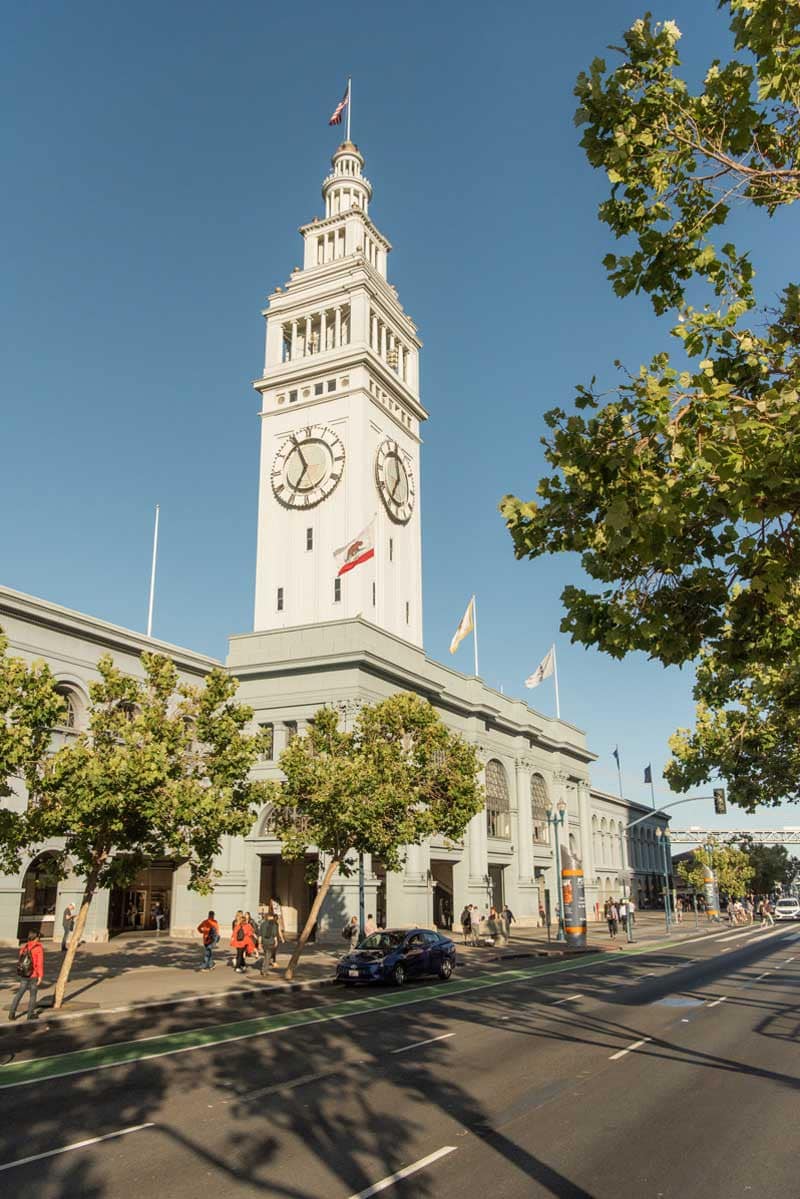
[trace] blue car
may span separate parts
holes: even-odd
[[[359,983],[380,982],[401,986],[409,979],[426,975],[436,975],[444,980],[450,979],[456,963],[456,946],[448,937],[427,928],[380,930],[362,939],[356,949],[341,959],[337,966],[336,979],[348,985]]]

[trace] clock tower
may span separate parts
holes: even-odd
[[[299,229],[304,239],[303,268],[295,268],[284,288],[276,288],[267,300],[265,372],[253,385],[261,397],[261,443],[255,612],[255,632],[361,617],[415,645],[422,645],[420,495],[419,452],[421,423],[428,417],[419,400],[419,337],[387,277],[388,242],[368,216],[373,187],[363,173],[364,160],[356,145],[346,140],[333,155],[331,172],[321,186],[326,214]],[[335,553],[367,529],[374,538],[374,556],[341,575]]]

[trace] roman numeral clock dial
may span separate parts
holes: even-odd
[[[271,481],[273,492],[279,503],[288,508],[304,510],[318,505],[332,493],[342,477],[345,458],[344,446],[334,431],[327,426],[311,425],[298,430],[283,442],[275,456],[271,471]]]
[[[410,456],[404,452],[394,440],[386,439],[379,446],[376,457],[375,471],[377,487],[383,503],[389,515],[396,523],[405,524],[410,520],[413,511],[415,499],[415,485]]]

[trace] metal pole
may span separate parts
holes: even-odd
[[[358,895],[359,909],[359,939],[363,938],[365,934],[365,890],[364,867],[364,858],[363,853],[359,853],[359,860]]]
[[[552,817],[552,824],[554,829],[555,835],[556,880],[558,891],[558,908],[559,918],[558,931],[555,940],[562,943],[566,942],[565,923],[563,905],[563,890],[561,876],[560,851],[558,831],[560,814]]]
[[[664,847],[665,867],[665,874],[667,890],[667,901],[669,908],[670,924],[675,923],[673,901],[671,877],[671,844],[668,833],[666,829],[662,839]]]
[[[148,612],[147,631],[148,639],[152,634],[152,627],[157,558],[158,540],[159,518],[160,507],[157,503],[155,510],[155,518],[152,559]]]
[[[478,641],[477,634],[477,608],[475,595],[472,596],[473,613],[473,627],[474,649],[474,660],[475,676],[479,677]]]
[[[348,96],[347,111],[347,116],[346,139],[349,143],[351,139],[351,135],[350,131],[351,127],[352,88],[352,82],[351,78],[348,78],[348,87],[347,92]]]
[[[699,930],[699,918],[697,906],[697,900],[696,891],[693,891],[693,906],[695,918],[695,928]]]
[[[634,942],[630,909],[630,891],[629,882],[625,874],[624,844],[621,823],[619,835],[623,884],[623,896],[626,902],[626,924],[627,940],[629,944]]]
[[[664,878],[664,902],[665,922],[666,932],[669,934],[671,930],[670,925],[669,895],[668,891],[669,883],[666,865],[666,853],[663,834],[659,839],[662,856],[662,867]]]
[[[557,660],[555,643],[553,645],[553,656],[555,697],[556,709],[556,716],[560,721],[560,706],[558,680]]]

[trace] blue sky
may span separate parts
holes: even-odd
[[[563,585],[580,578],[577,561],[562,557],[517,564],[496,506],[505,492],[531,496],[542,471],[543,411],[571,402],[574,385],[593,376],[611,384],[615,357],[634,368],[670,339],[643,299],[615,300],[600,265],[611,244],[595,213],[605,189],[583,159],[572,122],[574,77],[647,7],[619,0],[563,6],[461,2],[387,4],[156,3],[84,2],[7,7],[0,57],[4,176],[0,213],[6,241],[0,293],[4,468],[0,480],[0,579],[5,584],[136,629],[145,624],[153,505],[162,504],[156,636],[224,657],[227,635],[252,628],[258,464],[257,394],[249,386],[263,364],[263,299],[302,259],[297,227],[322,211],[319,188],[338,138],[326,123],[348,73],[354,75],[353,130],[375,189],[371,215],[393,243],[389,277],[423,336],[422,398],[431,415],[423,451],[425,649],[441,661],[470,593],[478,594],[482,674],[489,683],[553,711],[551,683],[526,694],[521,682],[557,639],[563,716],[588,731],[597,786],[617,790],[612,748],[619,743],[628,795],[649,803],[642,768],[652,760],[660,802],[671,798],[660,774],[672,730],[692,720],[691,671],[665,670],[639,654],[617,664],[558,635]],[[729,36],[712,0],[672,0],[656,17],[678,20],[685,59],[696,73],[727,50]],[[752,241],[761,294],[769,299],[782,288],[788,223],[742,212],[733,232]],[[753,827],[800,823],[791,809],[717,822]],[[708,803],[678,808],[675,825],[714,820]],[[472,650],[465,644],[451,664],[469,671]]]

